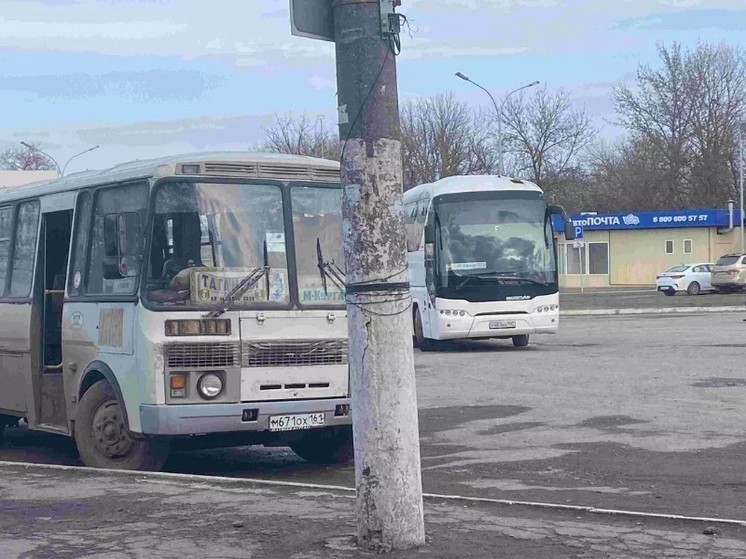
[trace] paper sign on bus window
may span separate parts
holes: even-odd
[[[466,262],[464,263],[452,263],[447,265],[447,270],[458,271],[470,270],[481,269],[487,269],[487,262]]]

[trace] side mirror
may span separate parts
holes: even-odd
[[[564,209],[561,205],[550,205],[548,208],[550,215],[557,215],[561,217],[563,224],[565,239],[569,241],[575,240],[576,237],[575,232],[575,228],[573,223],[566,213]]]

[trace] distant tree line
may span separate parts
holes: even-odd
[[[503,106],[503,146],[506,174],[540,184],[552,202],[564,204],[569,211],[635,211],[639,210],[724,207],[727,200],[736,196],[738,173],[736,129],[746,118],[746,57],[743,49],[726,44],[701,44],[689,50],[677,43],[658,46],[659,60],[656,65],[639,65],[634,86],[618,85],[613,92],[617,123],[626,133],[616,141],[602,140],[585,109],[573,107],[569,93],[544,87],[511,97]],[[474,111],[448,93],[404,102],[400,108],[404,188],[458,174],[497,173],[496,112]],[[306,118],[281,115],[266,129],[262,148],[272,151],[339,159],[340,148],[336,132]]]

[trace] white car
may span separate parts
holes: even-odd
[[[714,291],[711,281],[711,270],[714,264],[708,263],[696,263],[694,264],[683,264],[675,266],[656,276],[656,289],[668,296],[672,296],[679,292],[684,291],[690,295],[697,295],[704,291]]]

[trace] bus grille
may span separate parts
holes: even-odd
[[[237,163],[214,162],[205,162],[204,167],[205,174],[214,175],[260,178],[270,178],[282,180],[305,180],[338,182],[340,175],[339,169],[331,168],[310,166],[305,164],[297,164]]]
[[[239,347],[237,343],[175,343],[167,346],[166,353],[167,368],[218,368],[237,367],[239,359]]]
[[[308,366],[346,364],[348,357],[348,344],[346,339],[338,340],[288,341],[242,341],[242,367]]]

